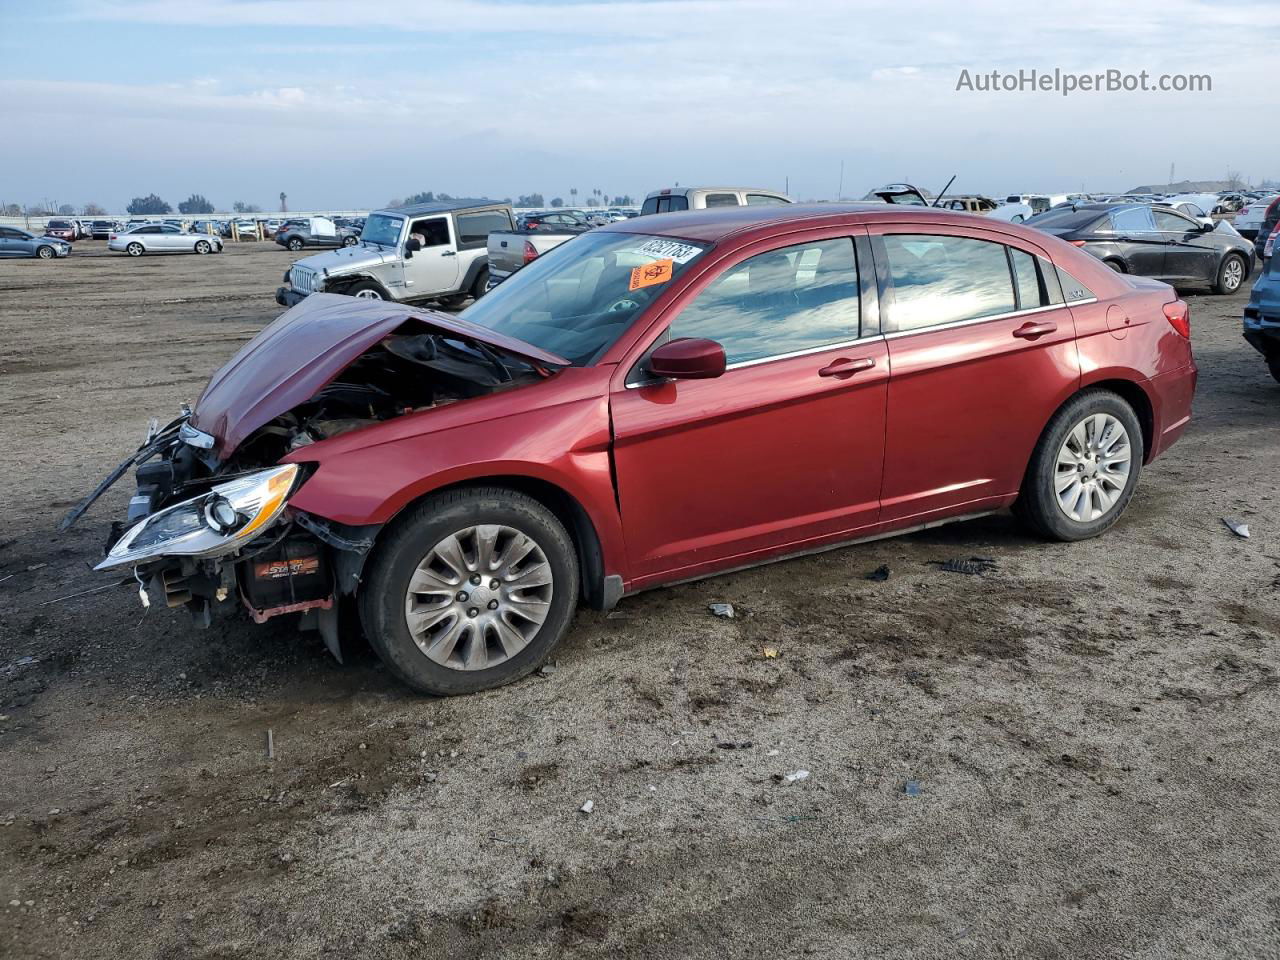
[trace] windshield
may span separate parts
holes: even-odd
[[[361,235],[361,241],[392,247],[397,245],[404,222],[402,217],[373,214],[367,220]]]
[[[575,365],[589,365],[614,343],[647,306],[708,247],[704,244],[655,236],[620,233],[594,232],[579,235],[548,252],[511,276],[460,315],[468,321],[521,340],[568,359]]]

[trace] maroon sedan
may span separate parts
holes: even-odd
[[[46,236],[55,237],[69,242],[73,242],[81,237],[71,220],[49,220],[44,232]]]
[[[194,410],[156,433],[110,479],[139,464],[128,523],[116,525],[103,568],[133,567],[147,599],[188,606],[202,621],[236,595],[257,621],[295,611],[339,653],[341,639],[360,628],[397,677],[421,691],[447,695],[490,688],[533,671],[563,637],[579,601],[604,609],[637,590],[1009,508],[1040,536],[1069,542],[1098,535],[1118,521],[1144,468],[1175,441],[1188,423],[1196,379],[1187,306],[1167,284],[1118,274],[1070,245],[1038,231],[967,215],[904,206],[798,205],[709,209],[619,222],[576,237],[519,272],[459,316],[331,295],[311,295],[258,335],[213,377]]]

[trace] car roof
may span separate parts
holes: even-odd
[[[504,206],[503,202],[484,199],[461,199],[452,201],[423,203],[385,209],[398,213],[413,216],[427,214],[449,212],[480,207]]]
[[[724,206],[669,213],[647,215],[615,222],[596,228],[596,232],[620,232],[669,236],[711,243],[760,227],[778,224],[802,225],[838,219],[856,223],[891,222],[907,218],[919,222],[964,223],[1004,229],[1009,225],[1003,222],[994,223],[987,218],[939,208],[877,202],[847,202],[776,205]]]
[[[646,195],[645,199],[669,195],[686,195],[693,192],[703,191],[744,192],[761,193],[779,196],[787,196],[779,191],[768,188],[736,185],[738,186],[694,186],[661,188],[653,191]]]

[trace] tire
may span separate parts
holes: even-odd
[[[126,248],[126,253],[133,257],[141,257],[145,251],[144,246],[138,242],[130,242]]]
[[[1247,264],[1244,258],[1236,253],[1229,253],[1223,259],[1218,270],[1213,286],[1214,292],[1220,295],[1231,295],[1239,290],[1247,274]]]
[[[1120,261],[1112,259],[1108,259],[1103,261],[1105,265],[1115,272],[1124,274],[1128,272],[1124,264]]]
[[[295,237],[288,240],[287,245],[288,249],[295,252],[303,250],[304,245],[303,241],[299,238]]]
[[[471,693],[503,685],[527,675],[543,663],[565,634],[573,618],[579,592],[579,566],[573,543],[563,524],[544,506],[529,496],[506,488],[486,487],[450,491],[430,496],[397,520],[374,551],[359,598],[362,624],[372,646],[391,672],[416,691],[443,696]],[[493,539],[493,557],[500,558],[525,536],[536,546],[513,566],[514,577],[505,565],[497,567],[501,579],[515,579],[522,574],[551,582],[523,589],[523,599],[511,600],[512,588],[465,571],[488,565],[476,533],[485,528]],[[454,554],[466,567],[458,575],[440,559],[439,549],[451,539],[462,548]],[[516,612],[516,604],[536,599],[540,625]],[[502,618],[516,642],[509,653],[497,634],[497,618]],[[418,639],[410,627],[411,609],[420,607]],[[410,593],[411,582],[421,589]]]
[[[212,250],[212,246],[208,241],[200,240],[195,243],[194,247],[194,251],[196,254],[203,255],[209,254]]]
[[[385,300],[387,299],[381,287],[373,281],[365,280],[356,283],[347,288],[344,292],[347,295],[362,299]]]
[[[1020,224],[1025,221],[1025,217],[1020,214],[1013,216],[1010,222]]]
[[[480,299],[487,291],[489,278],[490,274],[488,268],[484,266],[478,274],[471,288],[471,296],[476,300]]]
[[[1280,354],[1267,359],[1268,370],[1276,381],[1280,383]]]
[[[47,245],[43,245],[37,248],[37,257],[41,259],[54,259],[56,255],[55,249]]]
[[[1140,424],[1132,407],[1123,398],[1105,389],[1090,389],[1076,395],[1053,415],[1034,449],[1014,511],[1015,516],[1040,537],[1069,542],[1096,537],[1111,527],[1122,515],[1138,482],[1144,455],[1144,440]],[[1077,447],[1081,428],[1085,439],[1095,441],[1099,418],[1110,418],[1101,438],[1104,444],[1110,439],[1109,457],[1069,467],[1076,459],[1067,446],[1069,437]],[[1128,459],[1123,483],[1118,483],[1117,456],[1124,452],[1111,424],[1123,427]],[[1057,488],[1070,478],[1076,484],[1063,487],[1061,498]],[[1098,509],[1104,496],[1111,499],[1105,510]],[[1068,509],[1077,509],[1079,516],[1069,516]]]
[[[342,242],[342,246],[347,247],[356,246],[359,242],[359,238],[354,236],[346,236]]]

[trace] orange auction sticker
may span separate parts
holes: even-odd
[[[655,261],[640,267],[633,268],[630,279],[629,290],[633,291],[645,287],[665,283],[672,279],[673,271],[673,260],[669,258]]]

